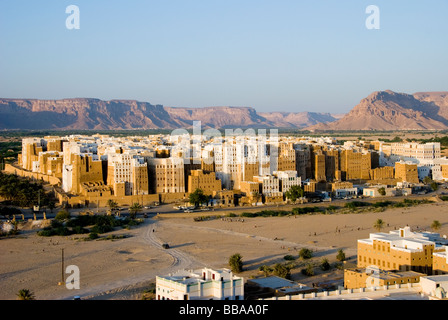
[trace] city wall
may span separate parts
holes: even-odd
[[[9,174],[15,174],[19,176],[24,177],[31,178],[37,180],[41,180],[50,184],[54,186],[59,185],[61,185],[61,181],[60,179],[53,176],[43,174],[34,172],[27,171],[23,169],[17,168],[10,164],[5,164],[5,168],[3,171]]]

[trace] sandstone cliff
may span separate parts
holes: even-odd
[[[318,124],[307,129],[328,130],[431,130],[448,129],[448,92],[430,92],[416,93],[412,95],[403,93],[397,93],[389,90],[374,92],[364,99],[340,120],[324,125]]]
[[[328,122],[337,120],[329,114],[307,113],[258,113],[255,109],[247,107],[219,107],[197,108],[179,108],[169,107],[131,100],[117,100],[105,101],[94,99],[76,98],[78,99],[47,100],[25,99],[0,99],[0,129],[66,129],[83,130],[88,129],[103,130],[126,129],[164,129],[191,128],[193,121],[201,121],[202,128],[302,128],[322,121]]]

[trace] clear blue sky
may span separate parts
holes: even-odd
[[[387,89],[408,93],[420,91],[448,91],[448,0],[415,1],[411,0],[325,0],[304,1],[294,0],[161,0],[154,1],[66,0],[0,0],[0,97],[51,99],[82,97],[105,99],[133,99],[173,107],[250,106],[259,111],[308,111],[342,113],[347,112],[363,98],[374,91]],[[369,30],[365,27],[366,7],[372,3],[381,9],[381,30]],[[67,5],[76,4],[80,10],[80,30],[68,30],[65,25]]]

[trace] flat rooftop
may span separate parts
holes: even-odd
[[[247,280],[249,281],[256,284],[261,287],[275,289],[288,288],[303,289],[307,289],[311,288],[302,284],[279,277],[275,276],[269,276],[271,277],[253,279]]]

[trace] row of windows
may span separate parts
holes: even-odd
[[[368,263],[371,264],[376,265],[382,267],[386,267],[387,264],[387,268],[391,268],[391,263],[388,261],[382,261],[379,259],[373,259],[369,257],[368,259]],[[365,257],[359,256],[359,261],[364,261],[362,262],[367,263],[367,258]],[[392,268],[395,270],[397,267],[396,263],[392,263]]]
[[[379,245],[378,246],[378,250],[382,251],[386,251],[386,246],[382,245],[383,246]],[[390,252],[390,246],[387,246],[387,252]],[[376,244],[373,244],[373,249],[376,250]]]
[[[177,168],[177,165],[156,165],[156,168],[161,169],[172,168],[170,169],[174,168]]]

